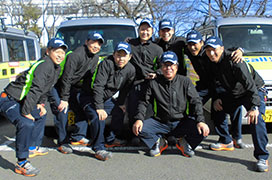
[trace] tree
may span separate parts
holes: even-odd
[[[213,18],[217,18],[219,16],[224,17],[228,17],[232,16],[236,17],[241,16],[259,16],[257,17],[265,16],[265,13],[268,6],[268,1],[266,0],[231,0],[227,1],[219,0],[214,0],[213,3],[209,0],[208,2],[204,0],[201,0],[201,4],[202,4],[201,8],[196,10],[198,10],[207,15],[209,15],[209,10],[210,12],[211,10],[210,14]],[[206,7],[209,7],[209,1],[211,6],[210,10]],[[202,10],[199,9],[204,9]]]
[[[28,4],[21,4],[22,10],[22,20],[17,23],[20,26],[25,29],[32,31],[36,34],[37,34],[40,39],[41,33],[41,29],[42,28],[38,27],[38,21],[41,16],[40,8],[37,6],[32,4],[30,0]]]
[[[12,0],[8,2],[6,1],[1,1],[1,9],[9,15],[11,20],[11,25],[23,29],[32,31],[37,34],[39,38],[41,34],[41,29],[38,25],[38,21],[41,16],[40,8],[36,5],[32,5],[32,1],[27,1],[29,2],[25,3],[22,1],[14,1]]]

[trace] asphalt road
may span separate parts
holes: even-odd
[[[226,180],[234,179],[237,180],[272,179],[272,169],[267,173],[261,173],[255,172],[255,160],[253,156],[253,146],[250,134],[243,134],[243,141],[247,144],[247,148],[242,150],[238,149],[232,152],[216,152],[208,149],[208,145],[217,140],[217,135],[211,135],[206,139],[202,143],[196,151],[196,155],[191,158],[182,157],[179,152],[174,146],[170,146],[161,156],[155,158],[148,156],[147,150],[144,146],[136,147],[134,146],[110,149],[113,151],[113,158],[105,162],[95,159],[93,152],[90,148],[75,148],[74,153],[67,155],[59,153],[56,149],[56,140],[52,137],[45,137],[43,143],[43,147],[48,147],[50,151],[48,155],[37,157],[30,159],[32,165],[42,170],[39,175],[35,177],[24,177],[14,173],[14,164],[16,161],[14,149],[14,145],[15,127],[2,119],[0,125],[0,180],[4,179],[8,179],[12,180],[29,178],[33,179],[68,180],[78,179],[101,180],[151,180],[159,179],[178,180],[196,180],[207,179],[211,180],[215,179]],[[272,144],[268,144],[268,149],[272,155]],[[270,131],[268,135],[271,141],[272,135]],[[269,130],[271,130],[271,126],[268,126]],[[271,164],[271,158],[269,158]]]

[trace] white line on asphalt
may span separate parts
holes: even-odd
[[[119,147],[107,148],[108,150],[113,151],[125,151],[142,150],[148,150],[148,148],[143,146],[126,146],[122,147]],[[14,148],[9,146],[11,144],[15,142],[15,136],[14,138],[4,137],[8,140],[4,142],[4,143],[0,145],[0,151],[15,151],[15,149]],[[79,146],[72,146],[71,144],[72,149],[77,151],[84,152],[88,152],[92,153],[94,152],[91,147]],[[246,148],[254,148],[254,145],[252,144],[245,144]],[[201,145],[196,148],[197,149],[206,149],[203,147],[207,147],[209,145]],[[174,146],[169,146],[168,149],[176,150],[177,148]],[[50,151],[54,151],[58,149],[56,148],[49,148],[48,146],[48,150]],[[272,144],[268,144],[267,147],[267,148],[271,148],[272,146]]]

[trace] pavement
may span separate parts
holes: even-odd
[[[128,146],[124,147],[110,148],[113,153],[112,159],[105,161],[98,160],[94,157],[94,153],[91,148],[81,147],[73,147],[75,153],[66,155],[61,153],[56,150],[56,138],[45,135],[42,146],[50,149],[49,154],[45,156],[40,156],[30,159],[32,165],[42,170],[36,177],[26,177],[14,173],[14,164],[16,161],[14,148],[15,134],[15,127],[8,123],[4,123],[0,122],[0,179],[9,179],[13,180],[30,178],[35,179],[65,180],[69,179],[108,180],[153,180],[157,179],[180,180],[201,180],[212,179],[228,180],[232,179],[239,180],[250,180],[259,179],[264,180],[272,179],[272,172],[271,167],[267,173],[263,173],[255,172],[255,164],[256,160],[253,156],[253,147],[251,135],[244,132],[243,136],[243,140],[246,145],[246,149],[236,149],[232,152],[224,151],[217,152],[209,150],[209,144],[215,142],[219,136],[213,135],[208,136],[195,151],[196,155],[191,158],[183,157],[173,144],[163,152],[161,156],[157,157],[149,157],[148,150],[145,146]],[[272,144],[268,144],[267,149],[272,154]],[[269,129],[268,139],[272,139],[271,129]],[[271,158],[269,158],[270,165],[272,163]]]

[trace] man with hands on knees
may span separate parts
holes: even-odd
[[[48,153],[47,149],[38,147],[41,145],[44,134],[44,129],[46,117],[46,110],[44,106],[47,94],[57,81],[60,72],[60,68],[59,64],[64,60],[65,52],[68,47],[61,39],[53,38],[48,43],[46,52],[46,56],[42,58],[35,63],[27,70],[21,73],[14,82],[9,83],[8,85],[1,94],[0,103],[0,113],[16,126],[16,156],[18,160],[15,166],[15,172],[27,176],[34,176],[38,174],[39,170],[31,165],[27,158],[39,155],[44,155]]]
[[[176,146],[181,152],[183,156],[190,157],[194,155],[194,150],[209,133],[209,128],[206,123],[205,125],[201,100],[194,86],[189,78],[181,75],[177,75],[178,65],[178,59],[175,53],[170,51],[168,51],[163,53],[161,60],[161,68],[162,74],[157,76],[157,77],[149,82],[145,90],[143,91],[144,95],[140,100],[135,119],[137,119],[133,126],[133,133],[137,136],[147,145],[150,150],[150,156],[158,156],[168,147],[168,143],[163,137],[163,135],[171,135],[177,138]],[[149,103],[151,103],[154,110],[154,114],[151,118],[144,120],[146,110]],[[187,103],[188,102],[195,108],[193,117],[188,117],[186,113]],[[188,148],[188,143],[192,147]]]
[[[218,111],[223,111],[234,118],[240,115],[239,111],[241,104],[245,107],[247,111],[248,122],[251,126],[251,130],[254,147],[254,156],[257,160],[256,166],[256,170],[262,172],[268,172],[268,161],[269,153],[266,148],[268,142],[266,126],[262,116],[265,112],[264,96],[266,95],[267,91],[264,87],[264,81],[251,65],[244,62],[234,63],[231,59],[231,55],[225,51],[222,41],[217,37],[212,36],[205,41],[205,51],[210,61],[212,77],[221,84],[222,88],[220,94],[216,94],[214,105],[214,109]],[[211,144],[210,147],[213,150],[217,150],[223,146],[227,147],[232,145],[231,138],[228,132],[228,124],[226,119],[222,121],[215,121],[215,128],[220,137],[218,143]]]
[[[85,78],[83,84],[83,88],[78,99],[80,105],[84,112],[86,116],[91,122],[90,129],[91,142],[92,147],[95,152],[95,156],[97,159],[105,161],[112,157],[112,153],[106,150],[104,137],[105,121],[109,114],[112,114],[111,129],[113,131],[112,135],[116,135],[120,132],[119,129],[122,126],[125,108],[124,109],[125,100],[130,89],[133,83],[135,76],[135,67],[128,61],[132,58],[131,51],[131,47],[128,43],[120,42],[115,48],[113,55],[109,56],[99,64],[95,75],[90,75],[89,78]],[[119,90],[119,94],[118,98],[114,98],[114,96]]]
[[[51,109],[54,115],[54,120],[56,129],[58,136],[58,151],[65,154],[68,154],[74,152],[69,144],[70,138],[67,132],[68,120],[68,109],[71,109],[75,114],[75,121],[76,131],[72,137],[71,145],[78,145],[87,146],[89,142],[85,137],[86,136],[88,124],[86,123],[85,118],[82,114],[84,114],[78,107],[76,96],[82,87],[82,82],[87,72],[89,71],[93,73],[95,70],[99,61],[99,57],[98,54],[104,41],[104,40],[101,34],[97,32],[89,32],[83,45],[77,48],[73,52],[71,51],[67,52],[65,59],[61,64],[61,71],[59,79],[54,88],[52,88],[49,98]]]

